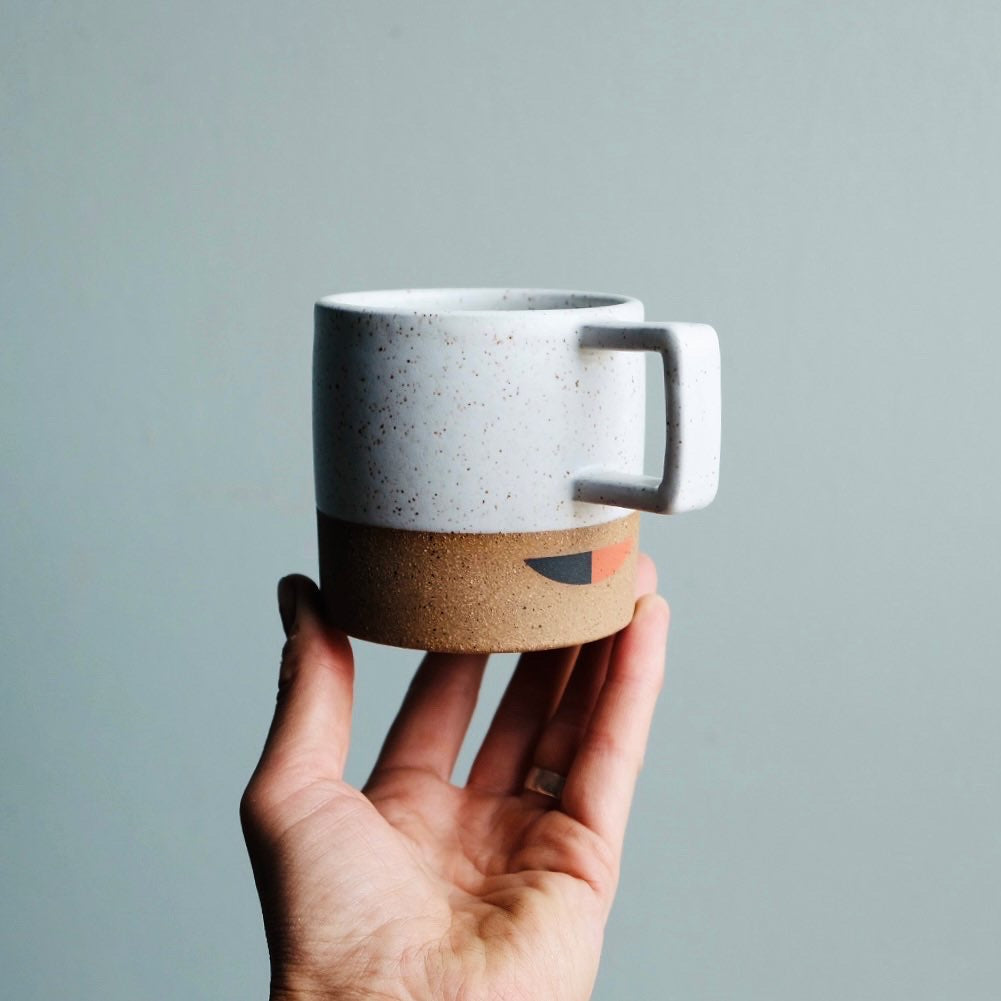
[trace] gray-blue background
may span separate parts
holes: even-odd
[[[3,670],[0,674],[0,904],[3,994],[16,999],[252,998],[266,996],[266,948],[236,808],[271,715],[281,640],[273,585],[288,570],[316,571],[308,407],[312,301],[329,291],[419,285],[541,285],[627,292],[646,301],[649,317],[713,322],[723,343],[725,408],[721,494],[707,512],[642,524],[674,614],[665,687],[638,793],[596,998],[996,1000],[1001,994],[999,524],[1001,172],[1001,7],[991,1],[471,3],[56,3],[7,2],[0,38],[0,319]],[[358,643],[358,702],[349,777],[362,782],[419,655]],[[481,735],[514,657],[492,661],[470,741]]]

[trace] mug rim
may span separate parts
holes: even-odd
[[[539,287],[428,287],[366,290],[330,294],[317,299],[316,306],[350,313],[388,315],[446,315],[479,316],[512,314],[549,315],[583,313],[635,304],[642,306],[640,300],[623,294]],[[448,300],[477,297],[496,299],[502,302],[510,299],[526,305],[462,308],[448,305]],[[530,305],[535,300],[542,300],[579,299],[582,303],[555,307]]]

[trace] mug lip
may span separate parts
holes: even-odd
[[[509,314],[534,315],[538,316],[585,313],[631,305],[642,306],[642,302],[634,297],[616,293],[541,287],[471,287],[432,287],[364,290],[330,294],[317,299],[316,306],[349,313],[387,315],[424,315],[493,316]],[[572,297],[590,300],[583,305],[549,307],[517,306],[513,308],[458,308],[429,306],[423,299],[434,296],[443,299],[473,295],[488,295],[503,298],[510,297],[529,302],[536,298],[552,297],[563,298]],[[411,309],[405,305],[407,298],[413,298],[414,304]]]

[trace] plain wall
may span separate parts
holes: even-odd
[[[971,1001],[1001,997],[1001,767],[999,268],[1001,252],[1001,6],[989,1],[562,3],[13,2],[5,3],[0,28],[0,637],[0,962],[5,997],[28,999],[264,998],[268,957],[236,808],[271,717],[281,639],[273,587],[283,572],[316,570],[309,407],[312,302],[325,293],[368,288],[449,285],[531,285],[622,292],[644,300],[649,318],[706,321],[718,327],[723,357],[724,431],[720,496],[708,511],[672,518],[644,516],[642,534],[673,610],[667,677],[627,837],[625,862],[595,998]],[[420,655],[358,642],[358,691],[349,778],[362,783]],[[515,660],[494,657],[458,775],[462,776]],[[651,358],[648,455],[656,457],[661,406]]]

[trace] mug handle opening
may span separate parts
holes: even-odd
[[[577,471],[573,484],[574,500],[667,514],[703,509],[714,499],[718,486],[721,428],[720,353],[716,330],[705,323],[608,322],[582,327],[579,346],[584,350],[656,351],[662,358],[666,408],[666,432],[663,471],[660,477],[616,471],[589,465]]]

